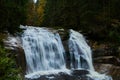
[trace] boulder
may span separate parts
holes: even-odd
[[[34,79],[25,79],[28,80],[95,80],[91,78],[86,75],[90,73],[89,72],[85,70],[74,70],[70,73],[72,74],[66,74],[68,73],[61,72],[57,74],[44,75],[39,77],[40,78]]]
[[[93,48],[93,57],[108,56],[109,56],[113,55],[117,53],[115,49],[115,48],[112,47],[106,44],[103,44],[99,45],[97,46],[99,47]]]
[[[8,58],[10,56],[14,56],[16,60],[17,66],[22,68],[23,73],[25,74],[26,68],[26,63],[24,51],[22,47],[21,46],[21,41],[19,37],[11,36],[13,35],[8,35],[7,39],[4,39],[4,45],[6,49],[10,51],[11,52],[7,54]]]
[[[120,62],[119,58],[118,58],[114,56],[105,56],[101,57],[98,57],[93,59],[95,63],[101,63],[112,64],[118,66],[120,66]]]
[[[95,63],[94,66],[96,71],[100,73],[110,75],[113,79],[114,80],[120,80],[120,66],[116,66],[112,64],[108,64],[100,63]]]

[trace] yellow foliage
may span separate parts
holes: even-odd
[[[29,2],[28,4],[27,17],[27,25],[33,25],[34,24],[34,20],[33,22],[35,14],[35,10],[34,3],[33,2]]]
[[[44,10],[46,4],[46,0],[40,0],[40,4],[39,2],[37,9],[38,21],[37,21],[39,25],[43,22]]]
[[[31,25],[40,26],[43,21],[44,11],[45,6],[46,4],[46,0],[38,0],[38,3],[36,4],[32,3],[34,2],[29,2],[28,5],[28,10],[27,21],[27,25]]]

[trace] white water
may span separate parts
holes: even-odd
[[[70,30],[69,46],[70,55],[71,63],[71,68],[74,69],[80,69],[78,68],[88,69],[94,71],[93,65],[92,62],[91,50],[89,46],[87,44],[85,39],[81,33],[80,35],[80,33],[73,30]]]
[[[59,34],[57,33],[54,34],[50,32],[49,31],[42,28],[31,27],[27,27],[27,28],[22,35],[22,40],[23,48],[25,52],[25,55],[27,63],[27,69],[26,74],[29,74],[34,73],[40,71],[57,70],[66,69],[65,66],[64,56],[63,55],[65,51],[64,50]]]
[[[82,34],[73,30],[70,30],[70,34],[69,43],[68,42],[69,46],[69,50],[70,54],[71,63],[70,67],[71,65],[71,69],[85,69],[89,70],[90,74],[88,76],[94,79],[95,80],[112,80],[112,78],[108,76],[107,76],[104,74],[100,74],[96,72],[95,72],[92,61],[92,54],[91,49],[86,42],[86,41]]]
[[[26,26],[22,26],[20,27],[26,29],[22,35],[22,45],[25,52],[26,61],[27,65],[26,75],[25,76],[26,78],[30,78],[32,79],[40,77],[42,75],[56,74],[60,72],[65,72],[69,74],[70,72],[70,70],[66,69],[64,55],[65,51],[62,44],[61,39],[58,33],[53,33],[48,30],[49,29],[33,27]],[[87,44],[83,35],[73,30],[70,30],[69,47],[70,56],[71,62],[71,69],[86,69],[90,71],[90,73],[88,76],[92,77],[95,80],[112,80],[111,77],[109,77],[103,74],[104,75],[101,75],[94,71],[94,68],[92,62],[91,50],[89,46]]]
[[[54,70],[42,71],[38,71],[24,76],[27,78],[29,78],[33,79],[38,78],[43,75],[56,74],[58,74],[60,72],[65,72],[66,74],[70,74],[71,72],[71,71],[67,69],[64,69],[60,70]]]

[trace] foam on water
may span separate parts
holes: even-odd
[[[62,69],[64,70],[54,70],[42,71],[38,71],[24,76],[29,79],[34,79],[39,77],[43,75],[44,75],[57,74],[61,72],[63,72],[67,74],[70,74],[71,72],[71,71],[67,69]],[[50,77],[48,78],[52,78],[54,77]]]

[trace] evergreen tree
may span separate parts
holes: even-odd
[[[0,32],[4,31],[5,30],[10,31],[8,32],[14,33],[14,32],[19,30],[19,26],[20,24],[24,24],[25,23],[26,15],[26,4],[28,0],[1,0],[0,3],[0,9],[1,7],[0,12],[0,24],[1,22],[0,27]]]

